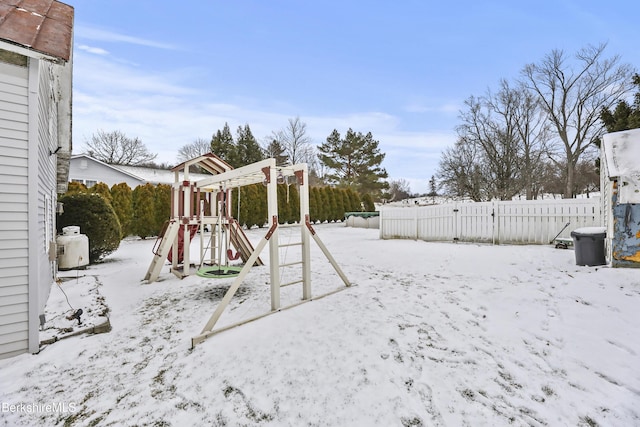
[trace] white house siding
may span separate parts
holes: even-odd
[[[140,185],[146,183],[141,180],[126,174],[107,165],[85,156],[79,156],[71,158],[69,177],[71,181],[78,181],[83,183],[88,186],[92,186],[99,182],[103,182],[110,187],[116,184],[124,182],[132,189]]]
[[[28,121],[29,117],[28,100],[28,68],[0,62],[0,154],[0,222],[0,359],[28,351],[28,331],[29,327],[28,308],[29,285],[28,214],[28,157],[29,153],[28,138]]]
[[[54,64],[44,61],[38,61],[37,124],[37,166],[38,170],[37,195],[37,239],[35,243],[37,260],[36,285],[37,298],[30,298],[30,303],[35,306],[30,309],[38,312],[32,314],[32,320],[37,325],[40,321],[36,315],[42,314],[53,282],[55,278],[55,263],[49,260],[50,243],[55,240],[55,207],[57,200],[57,181],[56,156],[51,154],[58,145],[58,122],[56,102],[56,91],[53,70]]]

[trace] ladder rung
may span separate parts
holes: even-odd
[[[284,247],[294,246],[298,246],[302,245],[302,242],[297,242],[293,243],[290,243],[277,246],[281,248]]]
[[[300,264],[304,263],[302,261],[298,261],[296,262],[287,263],[283,264],[280,264],[279,267],[286,267]]]
[[[281,284],[280,287],[283,287],[293,285],[298,283],[302,283],[304,281],[302,280],[296,280],[298,281],[294,281]]]

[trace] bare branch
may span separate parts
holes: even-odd
[[[97,134],[93,134],[90,140],[85,141],[89,154],[93,157],[106,163],[120,165],[140,165],[150,163],[157,157],[157,154],[151,154],[139,138],[129,138],[122,132],[118,130],[107,132],[98,129]]]

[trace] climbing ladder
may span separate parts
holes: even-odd
[[[303,230],[300,241],[283,243],[278,242],[277,247],[280,249],[285,248],[283,259],[281,264],[279,256],[277,267],[279,268],[279,272],[277,276],[277,285],[281,288],[301,283],[305,283],[308,282],[308,276],[305,276],[305,271],[310,271],[309,263],[308,248],[308,238],[305,238],[305,234],[306,230]],[[301,266],[301,270],[300,275],[293,280],[285,282],[283,280],[285,271],[287,271],[291,268],[299,265]],[[299,260],[286,262],[287,254],[287,249],[290,247],[299,247],[301,256]],[[284,226],[280,225],[279,228],[287,227],[288,228],[292,226],[288,225]],[[295,225],[296,229],[301,225]]]

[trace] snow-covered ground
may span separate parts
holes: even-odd
[[[246,426],[541,426],[640,426],[640,274],[635,270],[575,266],[574,252],[546,246],[495,246],[378,239],[378,230],[348,228],[331,224],[315,228],[354,285],[345,290],[215,335],[191,350],[190,338],[197,335],[232,281],[191,276],[181,281],[163,270],[160,283],[141,284],[150,261],[153,241],[128,240],[103,263],[79,272],[60,272],[71,306],[95,313],[103,314],[106,303],[112,328],[109,333],[68,337],[45,347],[40,353],[0,361],[0,426],[68,425]],[[220,321],[228,323],[270,310],[267,266],[253,268]],[[315,295],[341,287],[341,281],[312,241],[312,281]],[[63,311],[70,310],[61,291],[52,288],[46,328],[65,326]],[[302,296],[298,285],[283,288],[283,306],[295,302]],[[282,242],[292,241],[292,229],[281,229]],[[266,230],[251,230],[249,237],[256,243]],[[295,247],[281,257],[295,261]],[[72,328],[77,320],[66,320]]]

